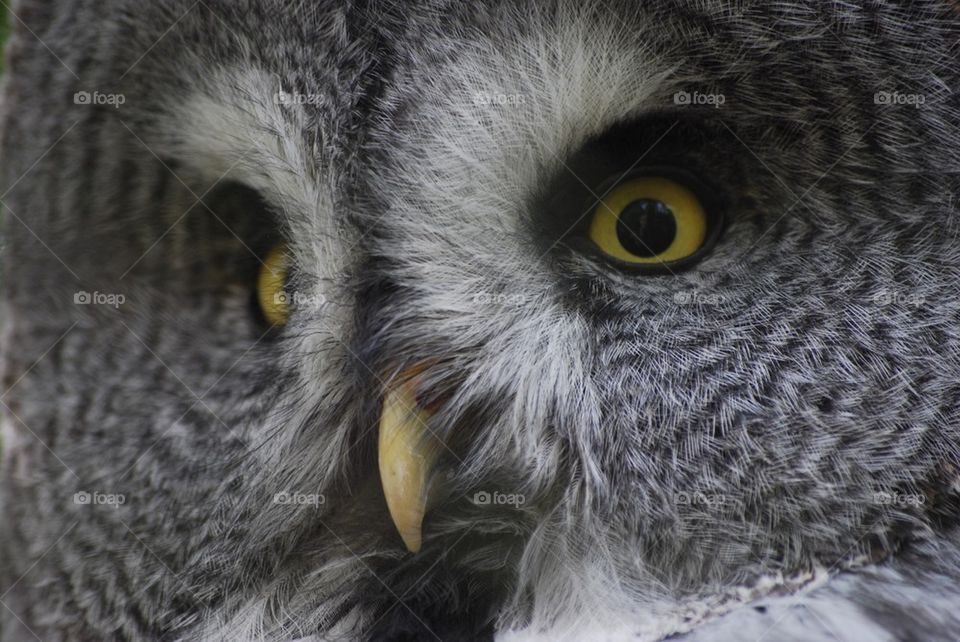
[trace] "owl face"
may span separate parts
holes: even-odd
[[[900,6],[727,3],[422,3],[337,5],[163,0],[148,7],[20,3],[21,30],[10,47],[3,149],[5,268],[3,545],[9,626],[77,639],[113,635],[129,639],[474,638],[597,633],[656,639],[692,628],[744,601],[888,557],[915,538],[935,540],[953,524],[958,454],[957,246],[954,221],[960,151],[956,8],[939,1]]]

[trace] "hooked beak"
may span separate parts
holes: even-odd
[[[408,550],[415,553],[420,550],[422,543],[422,523],[429,504],[433,473],[444,445],[430,430],[427,424],[433,413],[419,404],[416,392],[416,371],[406,371],[388,390],[384,399],[379,428],[378,445],[378,461],[382,486],[391,518]]]

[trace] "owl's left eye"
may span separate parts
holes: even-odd
[[[278,244],[266,255],[260,270],[257,286],[257,299],[265,319],[271,326],[283,326],[289,318],[289,299],[286,288],[289,265],[289,256],[285,244]]]
[[[715,216],[692,189],[671,178],[654,175],[627,177],[611,187],[594,209],[589,228],[589,239],[608,258],[634,268],[655,269],[688,262],[701,254],[715,235],[717,224]]]

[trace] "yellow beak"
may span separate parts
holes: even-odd
[[[378,460],[382,486],[391,517],[404,543],[411,552],[418,553],[422,544],[422,524],[428,505],[431,477],[443,445],[433,434],[426,425],[432,414],[419,406],[416,396],[415,379],[407,378],[388,391],[385,397],[379,426],[378,449]]]

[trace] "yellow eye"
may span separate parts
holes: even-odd
[[[289,315],[289,297],[285,290],[289,265],[289,258],[285,244],[279,244],[270,251],[264,260],[259,275],[257,296],[262,311],[268,323],[281,326],[287,322]]]
[[[594,211],[589,233],[591,239],[601,251],[611,257],[630,264],[663,264],[681,260],[694,254],[705,244],[709,229],[708,215],[699,198],[688,188],[672,180],[663,177],[649,176],[629,179],[613,187],[606,195]]]

